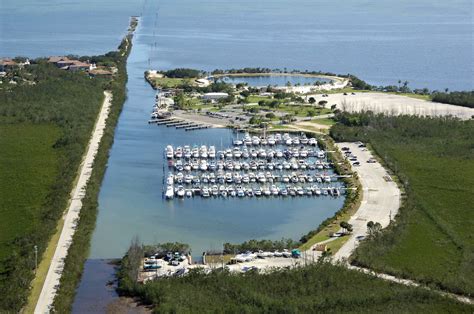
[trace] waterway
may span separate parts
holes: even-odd
[[[229,144],[231,133],[227,130],[178,131],[146,124],[154,93],[143,80],[143,72],[150,68],[168,69],[178,67],[191,67],[205,70],[253,67],[325,71],[337,73],[352,73],[376,85],[397,84],[397,80],[408,80],[412,87],[459,90],[474,89],[472,67],[474,63],[472,1],[388,0],[362,3],[358,0],[332,1],[308,0],[245,0],[233,1],[209,0],[166,0],[160,1],[96,0],[68,1],[5,0],[0,2],[0,56],[94,55],[115,49],[126,30],[129,16],[143,14],[129,62],[128,98],[121,116],[99,200],[99,213],[90,254],[91,260],[121,256],[134,235],[138,235],[143,242],[176,241],[190,242],[196,254],[205,248],[218,249],[226,241],[237,242],[251,238],[279,238],[283,236],[297,238],[341,207],[342,199],[313,199],[224,200],[219,199],[164,202],[161,197],[163,146],[168,143],[179,145],[194,143],[220,146]],[[90,304],[96,288],[103,289],[110,276],[103,277],[103,286],[92,280],[105,271],[101,263],[88,262],[74,308],[75,313],[84,312],[81,305]]]
[[[297,75],[271,75],[251,76],[247,76],[244,75],[240,76],[225,76],[220,78],[223,82],[234,84],[242,83],[246,83],[250,86],[259,87],[264,87],[269,85],[274,86],[284,86],[289,83],[292,85],[314,85],[317,81],[323,84],[328,82],[331,80],[323,78],[312,77]]]
[[[316,228],[321,221],[332,215],[342,206],[343,198],[317,197],[279,198],[207,199],[197,198],[181,200],[166,201],[162,197],[164,167],[166,163],[163,152],[167,144],[179,145],[192,144],[214,145],[218,148],[232,146],[232,132],[227,129],[211,129],[189,132],[166,127],[146,124],[156,94],[143,78],[143,73],[148,67],[148,43],[146,20],[138,27],[127,66],[129,78],[127,85],[128,96],[116,130],[115,141],[112,148],[107,169],[99,197],[99,210],[96,227],[91,243],[90,260],[85,266],[84,276],[77,293],[74,312],[79,313],[85,304],[91,308],[102,308],[110,296],[103,285],[98,287],[95,274],[111,267],[98,259],[121,257],[128,247],[132,238],[136,236],[145,243],[178,241],[190,244],[194,255],[200,255],[203,250],[220,250],[224,242],[238,243],[250,239],[279,239],[283,237],[297,239],[310,230]],[[99,289],[96,295],[107,294],[108,298],[92,298],[94,289]]]

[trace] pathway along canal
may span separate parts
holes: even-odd
[[[101,272],[105,264],[98,261],[94,263],[90,260],[118,258],[124,254],[134,236],[146,243],[177,241],[190,243],[194,256],[199,256],[203,250],[211,249],[216,250],[221,249],[224,242],[238,243],[250,239],[271,239],[292,238],[298,240],[302,235],[315,228],[325,219],[333,215],[343,204],[343,198],[318,197],[278,198],[213,198],[209,199],[195,198],[184,201],[167,201],[162,198],[164,156],[163,152],[167,144],[180,145],[192,144],[213,145],[217,148],[231,146],[232,142],[232,132],[227,129],[210,129],[191,132],[147,124],[155,93],[144,79],[143,74],[148,68],[149,49],[152,38],[147,34],[151,21],[143,19],[137,29],[132,50],[127,67],[129,77],[127,85],[128,97],[118,123],[114,144],[111,150],[108,166],[99,197],[99,209],[95,232],[92,240],[89,261],[85,266],[83,277],[74,303],[73,312],[102,312],[107,305],[106,298],[94,298],[105,291],[106,282],[101,285],[91,279]]]

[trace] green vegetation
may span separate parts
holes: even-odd
[[[43,59],[36,59],[30,66],[15,70],[14,75],[35,84],[19,84],[7,89],[0,89],[0,128],[2,135],[0,142],[2,153],[0,160],[2,197],[0,197],[1,223],[8,223],[8,227],[2,229],[2,235],[0,247],[0,290],[2,294],[0,301],[0,312],[18,312],[26,301],[31,281],[34,276],[35,259],[34,246],[38,246],[38,258],[41,259],[51,237],[55,233],[62,214],[66,208],[74,181],[104,97],[103,91],[107,89],[114,93],[112,110],[108,122],[117,119],[124,97],[123,83],[127,78],[120,74],[116,81],[100,78],[91,79],[87,73],[64,71],[48,63]],[[104,62],[110,62],[119,67],[119,72],[125,70],[122,60],[125,50],[130,48],[128,37],[120,45],[120,50],[95,58]],[[112,141],[113,128],[109,125],[96,158],[96,168],[102,164],[102,172],[105,167],[107,157],[103,150],[106,143]],[[79,262],[81,267],[84,260],[75,260],[76,257],[87,254],[88,239],[87,245],[71,251],[66,262],[65,274],[69,276],[68,267]],[[86,216],[90,205],[95,200],[88,194],[83,204],[84,208],[81,217]],[[97,174],[93,174],[87,190],[98,189]],[[91,232],[95,220],[91,219],[87,224]],[[63,276],[61,284],[68,288]],[[75,235],[82,231],[80,227]],[[118,85],[122,90],[121,94]]]
[[[329,158],[333,163],[337,174],[344,175],[352,174],[352,176],[343,179],[345,186],[349,188],[346,192],[346,196],[344,202],[343,207],[331,217],[325,220],[315,229],[310,231],[300,239],[301,244],[300,249],[303,250],[307,250],[317,243],[329,239],[331,234],[338,231],[342,222],[348,221],[351,216],[356,212],[359,207],[362,197],[362,190],[356,173],[352,173],[350,163],[339,152],[332,138],[328,136],[323,136],[319,142],[323,149],[329,152]],[[336,252],[339,247],[331,248],[331,252]],[[344,241],[348,239],[345,237]]]
[[[410,278],[454,292],[473,295],[474,291],[474,243],[472,239],[472,227],[470,223],[474,218],[472,207],[474,203],[474,167],[473,154],[474,120],[462,121],[451,118],[388,117],[366,113],[357,115],[341,114],[337,117],[341,124],[334,125],[330,132],[335,139],[348,141],[359,140],[368,142],[391,170],[396,174],[406,191],[406,198],[395,223],[372,239],[361,244],[354,256],[354,264],[393,274],[402,277]]]
[[[185,68],[179,68],[167,71],[164,73],[167,78],[196,78],[203,74],[202,73],[202,72],[198,70]]]
[[[159,77],[155,77],[157,78],[153,78],[155,86],[159,86],[159,87],[164,89],[173,88],[178,88],[184,85],[190,85],[194,84],[192,79],[182,78],[177,78]]]
[[[66,207],[75,176],[103,99],[103,89],[109,85],[108,81],[100,79],[90,79],[86,73],[63,71],[39,59],[37,64],[18,70],[17,75],[34,79],[36,85],[19,85],[10,90],[0,89],[0,123],[2,131],[2,156],[0,160],[2,195],[0,202],[2,223],[8,223],[8,227],[2,230],[7,237],[2,237],[0,248],[0,290],[2,294],[0,301],[0,311],[18,311],[25,302],[35,266],[34,245],[38,246],[38,256],[41,258],[51,234],[55,232],[58,220]],[[4,136],[3,131],[9,136]]]
[[[119,57],[116,61],[118,66],[118,73],[114,80],[108,87],[113,95],[111,110],[108,116],[107,123],[98,152],[95,158],[94,167],[88,183],[79,219],[78,227],[73,237],[73,241],[69,249],[59,287],[53,305],[54,311],[58,313],[66,313],[71,312],[72,305],[77,287],[80,281],[82,274],[84,265],[89,253],[90,241],[95,227],[95,223],[98,209],[98,196],[107,165],[109,155],[109,151],[113,144],[115,128],[117,124],[122,108],[126,98],[126,86],[127,78],[126,65],[127,59],[132,47],[132,41],[134,28],[133,26],[119,47]]]
[[[243,253],[249,251],[254,252],[258,252],[259,250],[270,251],[280,250],[287,249],[293,249],[298,247],[300,243],[294,241],[290,239],[282,239],[277,241],[267,240],[251,240],[238,244],[224,243],[224,254],[232,254]]]
[[[331,126],[335,124],[337,122],[334,119],[330,118],[317,118],[319,119],[314,119],[309,122],[311,122],[317,124]]]
[[[242,274],[234,274],[224,271],[214,271],[207,275],[198,270],[191,271],[187,276],[164,278],[142,284],[136,282],[139,266],[143,252],[138,244],[132,246],[122,261],[119,273],[119,294],[137,297],[144,303],[152,307],[154,313],[187,313],[192,312],[219,313],[224,311],[230,313],[252,313],[256,312],[271,313],[292,313],[345,312],[360,313],[399,312],[447,312],[470,313],[472,308],[423,289],[395,284],[355,271],[351,271],[341,266],[336,266],[323,262],[290,270],[280,270],[265,274],[259,274],[253,271]]]
[[[461,92],[439,93],[434,93],[431,99],[435,102],[445,103],[472,108],[474,108],[474,91],[467,91],[465,92]]]
[[[39,227],[35,225],[41,221],[41,208],[58,173],[58,150],[53,148],[60,136],[60,129],[52,124],[32,125],[33,124],[0,124],[0,145],[2,152],[0,156],[0,240],[0,260],[6,259],[12,250],[9,246],[15,238]]]

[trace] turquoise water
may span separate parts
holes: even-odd
[[[166,69],[185,66],[207,70],[249,67],[258,67],[318,70],[339,73],[353,73],[376,85],[397,84],[397,80],[409,80],[409,86],[434,89],[473,89],[473,9],[471,0],[442,1],[438,0],[390,0],[374,1],[344,0],[327,1],[317,0],[241,0],[237,1],[207,0],[196,1],[192,0],[100,0],[50,0],[46,1],[26,0],[2,0],[0,4],[0,56],[26,55],[31,56],[66,54],[92,54],[103,53],[116,47],[125,31],[130,15],[144,13],[144,53],[150,56],[150,66]]]
[[[234,84],[243,83],[247,83],[249,86],[262,87],[270,85],[273,86],[285,86],[289,82],[292,86],[297,84],[302,85],[314,85],[315,82],[326,83],[330,80],[322,78],[309,77],[294,75],[268,75],[266,76],[230,76],[222,77],[221,80],[225,82]]]

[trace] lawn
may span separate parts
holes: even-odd
[[[323,118],[319,119],[314,119],[308,122],[311,122],[317,124],[331,126],[335,124],[337,122],[334,119],[330,118]]]
[[[194,79],[172,78],[162,77],[164,78],[156,78],[154,79],[155,83],[155,86],[158,86],[162,88],[177,88],[175,87],[185,84],[193,85]]]
[[[272,100],[272,98],[265,96],[254,95],[250,95],[245,99],[247,103],[257,103],[262,100],[265,101]]]
[[[349,140],[361,139],[370,142],[375,151],[398,176],[405,187],[407,197],[401,209],[401,214],[396,218],[397,223],[372,241],[364,242],[355,253],[354,263],[397,275],[436,285],[441,288],[460,293],[474,294],[474,242],[472,238],[472,221],[474,221],[474,158],[472,152],[474,133],[474,121],[459,121],[452,119],[426,119],[410,117],[376,117],[364,116],[367,125],[349,127],[336,124],[331,132],[335,138]]]
[[[1,149],[0,162],[0,261],[11,252],[8,248],[9,242],[15,238],[31,231],[39,221],[39,216],[43,213],[45,200],[57,174],[58,162],[57,152],[53,149],[53,145],[60,136],[59,128],[52,125],[8,124],[0,126],[0,145]]]

